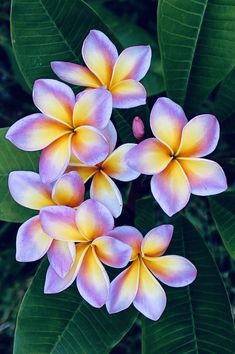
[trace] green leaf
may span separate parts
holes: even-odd
[[[162,57],[166,88],[168,96],[182,105],[185,104],[186,109],[191,113],[197,112],[199,107],[217,85],[233,68],[235,61],[235,5],[234,0],[201,0],[193,1],[171,0],[160,0],[158,12],[158,27],[159,41]]]
[[[210,207],[211,213],[219,233],[227,250],[233,259],[235,259],[235,202],[234,204],[235,196],[235,192],[227,192],[227,193],[209,198]]]
[[[168,254],[176,254],[184,256],[194,263],[198,271],[198,275],[194,283],[188,287],[176,288],[164,287],[166,291],[168,300],[166,309],[159,321],[155,322],[145,319],[142,320],[143,331],[142,334],[142,354],[171,353],[177,354],[200,353],[234,353],[235,344],[232,315],[230,306],[224,286],[214,261],[203,241],[192,225],[187,221],[180,218],[175,222],[175,229],[171,245]]]
[[[235,94],[235,69],[233,69],[221,84],[221,85],[215,98],[214,105],[214,113],[218,118],[221,122],[228,118],[233,114],[235,113],[235,104],[234,100]]]
[[[62,293],[54,295],[47,295],[43,294],[43,286],[47,264],[47,262],[43,262],[36,275],[22,302],[18,317],[15,337],[14,350],[14,354],[57,354],[61,353],[74,354],[108,354],[112,348],[116,345],[129,330],[139,314],[133,309],[114,315],[109,315],[105,309],[99,309],[93,308],[81,298],[75,286],[71,287]]]
[[[9,192],[8,185],[8,176],[11,171],[20,170],[26,170],[37,171],[39,154],[34,152],[31,153],[25,152],[18,149],[5,139],[5,135],[8,128],[1,128],[0,131],[0,184],[1,188],[0,197],[0,220],[12,222],[23,222],[32,216],[35,215],[35,211],[25,208],[16,203],[12,198]]]

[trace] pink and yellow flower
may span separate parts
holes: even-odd
[[[127,182],[136,179],[139,175],[139,173],[130,168],[125,161],[125,157],[128,151],[133,148],[136,144],[123,144],[114,150],[117,139],[117,134],[115,128],[110,121],[109,128],[104,133],[110,145],[109,154],[104,161],[94,166],[88,166],[81,163],[74,155],[72,158],[69,165],[69,170],[73,170],[77,171],[85,183],[92,177],[92,181],[90,189],[90,197],[104,204],[110,211],[114,217],[120,216],[123,206],[122,196],[117,186],[112,179],[113,178],[119,181]]]
[[[15,171],[10,173],[9,178],[9,189],[12,196],[17,203],[25,207],[36,210],[40,210],[47,206],[56,205],[65,205],[73,208],[78,206],[83,202],[85,189],[84,184],[77,172],[70,172],[64,175],[53,185],[42,183],[39,174],[28,171]],[[73,241],[66,242],[54,239],[46,234],[42,229],[39,215],[31,218],[21,225],[17,233],[16,246],[16,260],[22,262],[29,262],[38,260],[47,253],[49,261],[55,272],[61,277],[65,276],[72,267],[76,254],[76,248]]]
[[[102,307],[106,302],[108,295],[110,282],[106,271],[102,263],[115,268],[120,268],[126,266],[130,259],[132,251],[129,245],[109,236],[114,226],[114,220],[110,212],[105,206],[98,202],[90,199],[82,203],[76,210],[65,206],[52,206],[42,209],[40,213],[40,218],[44,231],[56,240],[70,242],[79,242],[76,246],[76,256],[72,267],[68,274],[62,279],[50,264],[46,277],[45,287],[44,289],[45,293],[54,293],[61,292],[72,284],[75,279],[77,279],[77,287],[82,297],[94,307]]]
[[[87,91],[77,96],[77,101],[73,92],[69,86],[56,80],[47,79],[35,81],[33,91],[33,99],[35,104],[42,113],[36,113],[23,118],[15,123],[8,131],[6,138],[19,148],[23,150],[30,151],[42,150],[39,165],[39,171],[43,182],[53,182],[63,174],[67,167],[72,153],[82,162],[90,165],[99,163],[104,160],[109,151],[109,145],[106,139],[100,130],[104,129],[108,124],[111,116],[112,108],[112,98],[110,93],[102,88],[99,88],[91,91]]]
[[[104,87],[111,92],[113,100],[113,107],[118,108],[132,108],[146,103],[146,93],[145,88],[139,82],[146,74],[149,68],[151,59],[151,48],[148,46],[135,46],[127,48],[119,55],[115,46],[105,34],[97,30],[92,30],[85,39],[82,48],[82,56],[87,67],[73,63],[57,61],[51,63],[52,69],[59,78],[69,83],[92,88]]]
[[[215,150],[219,137],[219,124],[217,120],[213,115],[205,114],[199,115],[188,121],[182,108],[168,98],[159,98],[154,105],[150,117],[150,125],[155,138],[150,138],[143,141],[133,148],[127,155],[127,163],[135,170],[141,173],[149,175],[153,175],[151,182],[151,189],[154,197],[164,211],[171,216],[183,208],[188,202],[191,194],[203,196],[211,195],[223,192],[227,187],[226,177],[222,169],[216,162],[203,158]]]
[[[171,240],[173,232],[173,225],[161,225],[151,230],[144,238],[136,228],[128,226],[121,226],[114,229],[109,235],[119,240],[128,244],[132,247],[131,265],[123,271],[111,282],[109,296],[106,305],[109,313],[115,313],[123,310],[130,306],[132,302],[136,309],[152,320],[156,320],[160,318],[166,306],[166,294],[158,280],[169,286],[176,287],[182,287],[188,285],[193,282],[196,277],[197,271],[193,264],[184,257],[173,255],[162,256],[165,252]]]

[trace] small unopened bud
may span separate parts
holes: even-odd
[[[144,136],[145,132],[145,129],[144,124],[142,120],[139,116],[136,116],[133,120],[132,125],[132,129],[134,137],[139,141],[141,141]]]

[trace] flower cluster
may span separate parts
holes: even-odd
[[[122,194],[113,180],[128,182],[138,178],[140,174],[153,175],[151,182],[152,194],[163,210],[170,216],[182,209],[189,202],[190,194],[209,195],[223,192],[227,187],[224,172],[218,164],[203,157],[215,150],[219,137],[219,124],[215,117],[208,114],[200,115],[188,121],[181,107],[167,98],[159,98],[153,106],[150,117],[150,126],[155,137],[143,140],[144,126],[140,118],[136,117],[133,122],[133,132],[139,144],[124,144],[117,147],[117,132],[111,120],[112,109],[135,107],[146,103],[146,92],[140,81],[148,71],[151,59],[151,50],[149,46],[135,46],[126,49],[119,55],[113,43],[100,31],[92,30],[85,39],[82,48],[82,56],[87,67],[72,63],[56,61],[51,64],[53,70],[61,80],[87,88],[76,96],[70,87],[60,81],[49,79],[38,79],[33,86],[33,101],[41,113],[35,113],[19,120],[8,130],[6,138],[19,148],[26,151],[42,150],[39,162],[39,174],[28,171],[12,171],[9,176],[9,190],[15,201],[27,208],[38,210],[38,214],[25,222],[18,230],[16,244],[16,260],[23,262],[35,261],[47,254],[49,262],[44,289],[45,293],[57,293],[69,287],[76,279],[78,291],[84,299],[94,307],[106,306],[109,313],[115,313],[126,309],[131,303],[148,318],[156,320],[160,317],[166,305],[166,295],[159,281],[173,287],[187,286],[196,278],[196,267],[184,257],[173,255],[164,256],[173,235],[173,225],[162,225],[152,229],[145,237],[133,226],[114,226],[114,219],[120,216],[123,206]],[[111,281],[104,265],[116,268],[128,267]],[[90,199],[85,200],[85,186],[90,179]]]

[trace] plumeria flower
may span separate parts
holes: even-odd
[[[119,56],[115,46],[105,34],[97,30],[92,30],[84,40],[82,48],[82,56],[87,67],[75,63],[56,61],[51,63],[52,69],[59,78],[69,83],[87,87],[91,89],[94,88],[103,87],[111,92],[113,100],[113,107],[118,108],[129,108],[138,106],[146,103],[146,92],[144,87],[139,82],[146,74],[149,68],[151,60],[151,50],[150,46],[136,46],[130,47],[122,51]]]
[[[44,79],[35,81],[33,89],[33,99],[35,104],[42,113],[36,113],[23,118],[15,123],[8,131],[6,138],[19,148],[23,150],[30,151],[42,150],[39,165],[39,171],[43,182],[52,182],[62,175],[66,169],[70,160],[71,152],[84,163],[92,165],[104,160],[109,151],[109,145],[106,139],[100,130],[105,128],[109,122],[112,110],[112,100],[111,95],[108,91],[101,88],[94,90],[85,92],[77,96],[77,101],[73,92],[69,86],[56,80]]]
[[[214,150],[218,142],[220,130],[218,121],[213,115],[207,114],[199,115],[188,121],[182,108],[168,98],[159,98],[154,105],[150,117],[150,125],[155,138],[150,138],[143,141],[131,150],[127,155],[127,163],[135,170],[144,174],[153,175],[151,182],[151,189],[154,197],[164,211],[171,216],[186,206],[190,197],[190,193],[201,196],[206,196],[220,193],[227,189],[226,177],[222,169],[216,162],[203,158]]]
[[[173,232],[173,225],[161,225],[151,230],[144,238],[136,228],[129,226],[121,226],[114,229],[109,235],[130,245],[133,250],[131,260],[131,265],[119,274],[111,283],[109,296],[106,305],[109,313],[115,313],[123,310],[130,306],[132,302],[135,307],[148,318],[155,320],[159,319],[165,308],[166,304],[166,294],[158,280],[169,286],[176,287],[183,287],[193,282],[196,277],[197,271],[193,264],[184,257],[173,255],[162,256],[165,252],[171,240]]]
[[[51,205],[65,205],[73,208],[78,206],[83,202],[85,189],[84,184],[77,172],[70,172],[60,177],[54,185],[42,183],[39,174],[28,171],[15,171],[10,173],[9,178],[9,189],[12,196],[17,203],[25,207],[36,210],[40,210]],[[76,255],[76,249],[73,241],[66,242],[54,239],[46,234],[42,229],[39,215],[31,218],[21,225],[18,231],[16,241],[16,260],[22,262],[28,262],[35,261],[41,258],[47,253],[51,266],[58,275],[62,277],[66,275],[72,266]]]
[[[42,209],[40,213],[40,218],[44,231],[52,237],[60,241],[73,242],[79,242],[76,246],[76,257],[72,267],[68,274],[62,279],[50,264],[47,272],[44,291],[47,293],[56,293],[62,291],[71,285],[77,277],[77,286],[80,293],[83,298],[94,307],[102,307],[106,301],[109,291],[109,278],[105,269],[102,263],[115,268],[120,268],[126,266],[130,259],[132,251],[130,246],[108,235],[114,227],[114,220],[110,212],[105,206],[98,202],[90,199],[82,203],[76,210],[65,206],[53,206]]]
[[[111,178],[121,181],[127,182],[136,179],[139,175],[139,173],[130,168],[125,161],[125,157],[128,151],[136,145],[134,144],[123,144],[114,150],[117,139],[117,134],[115,128],[110,121],[109,130],[107,128],[105,133],[110,146],[109,150],[109,154],[105,160],[98,164],[93,166],[88,166],[82,163],[73,155],[68,169],[77,171],[85,183],[92,177],[92,181],[90,189],[90,197],[104,204],[111,212],[114,217],[120,216],[123,206],[122,196],[117,186]]]

